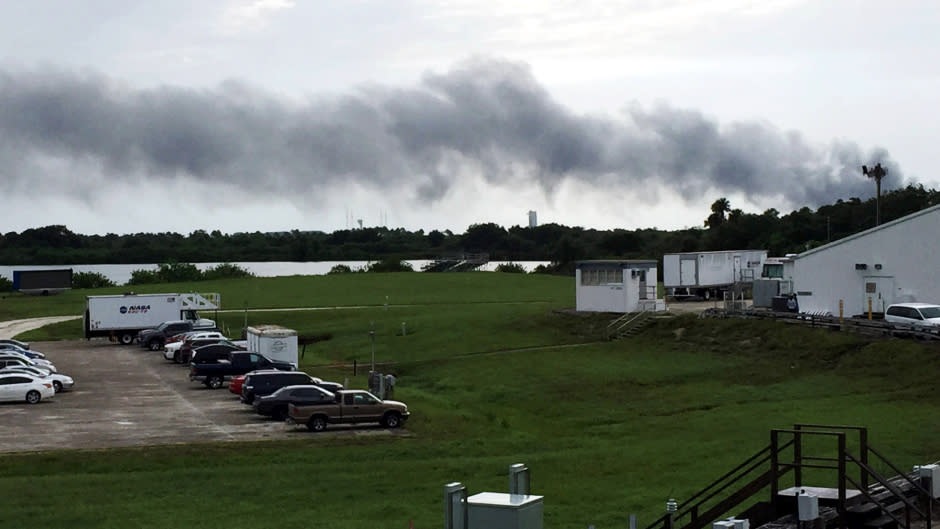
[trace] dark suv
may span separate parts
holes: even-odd
[[[237,345],[226,339],[214,338],[207,338],[186,341],[174,355],[174,362],[179,363],[188,364],[194,361],[198,363],[211,363],[216,361],[221,358],[225,358],[228,353],[233,351],[244,350],[244,348]],[[198,350],[203,354],[202,358],[197,360],[195,354]]]
[[[343,388],[340,384],[332,382],[326,382],[302,372],[294,371],[281,371],[265,370],[248,373],[242,387],[241,402],[251,405],[256,397],[268,395],[283,387],[295,385],[315,385],[331,392]]]

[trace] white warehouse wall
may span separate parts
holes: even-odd
[[[872,311],[880,312],[893,302],[916,301],[940,303],[940,241],[937,236],[940,231],[940,206],[935,206],[798,255],[785,268],[786,279],[792,279],[794,288],[798,295],[799,309],[805,312],[828,312],[838,316],[840,299],[845,303],[845,316],[867,312],[866,282],[876,282],[883,293],[881,297],[874,295]],[[866,264],[866,270],[856,270],[856,264]]]

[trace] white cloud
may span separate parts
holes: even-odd
[[[296,3],[292,0],[252,0],[235,2],[225,8],[221,15],[220,28],[223,34],[234,34],[261,29],[268,23],[268,19],[281,11],[294,8]]]

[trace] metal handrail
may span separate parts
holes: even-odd
[[[931,502],[940,505],[940,500],[935,498],[920,484],[911,479],[907,474],[899,469],[882,455],[873,448],[873,447],[868,446],[869,451],[875,455],[884,463],[901,477],[902,477],[911,484],[914,489],[921,495],[929,498]]]
[[[654,521],[644,529],[654,529],[659,526],[665,526],[667,521],[671,516],[674,521],[690,515],[695,519],[697,510],[706,502],[744,478],[760,466],[770,460],[772,446],[768,445],[693,495],[683,503],[683,508],[674,513],[668,513]],[[792,440],[778,448],[783,450],[794,444]],[[729,480],[735,473],[737,476]]]
[[[649,316],[649,312],[644,311],[633,313],[627,313],[613,321],[607,326],[606,335],[608,340],[615,334],[620,332],[621,330],[640,319],[645,318]],[[617,327],[612,330],[610,329],[615,326]]]

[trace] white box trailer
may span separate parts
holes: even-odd
[[[676,297],[697,296],[707,299],[718,295],[740,281],[751,281],[760,277],[763,264],[767,257],[767,250],[734,250],[730,251],[693,252],[665,254],[663,258],[664,286],[668,294]]]
[[[87,296],[84,317],[85,338],[89,339],[93,337],[107,337],[125,344],[131,344],[140,330],[155,327],[166,321],[177,320],[191,320],[199,326],[198,310],[214,310],[220,308],[220,295],[216,293],[174,293],[142,294],[129,293],[120,295]]]
[[[275,325],[260,325],[256,326],[249,326],[246,331],[247,345],[248,350],[259,353],[272,360],[288,362],[298,368],[298,336],[295,330]]]

